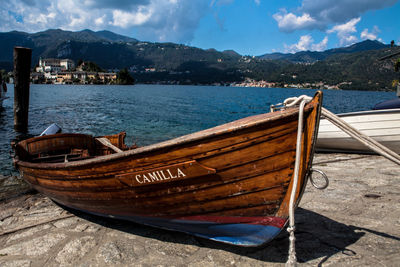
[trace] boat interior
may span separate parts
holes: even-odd
[[[138,147],[135,145],[128,147],[125,143],[126,132],[122,132],[117,134],[108,136],[94,137],[90,135],[80,134],[66,133],[51,135],[46,135],[22,141],[15,145],[15,151],[20,160],[35,163],[57,163],[74,161],[92,158],[121,152]]]

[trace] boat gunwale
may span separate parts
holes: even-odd
[[[289,108],[271,113],[265,113],[247,117],[220,125],[210,128],[171,139],[146,146],[109,155],[97,156],[92,158],[76,161],[57,163],[36,163],[15,159],[15,165],[35,169],[61,169],[79,167],[87,165],[102,163],[116,160],[127,157],[169,148],[187,144],[205,139],[216,137],[222,135],[236,132],[254,127],[287,117],[295,116],[299,112],[298,108]],[[310,111],[313,107],[311,106],[312,102],[310,102],[305,107],[306,112]],[[243,124],[242,122],[250,118],[256,119]],[[84,134],[76,133],[79,135],[86,135]]]
[[[361,115],[374,115],[390,113],[396,113],[394,114],[400,113],[400,108],[393,108],[395,109],[390,109],[374,110],[358,111],[354,112],[344,113],[337,114],[338,117],[358,116]]]

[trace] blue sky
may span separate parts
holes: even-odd
[[[275,52],[294,52],[306,50],[318,51],[345,46],[368,39],[389,43],[392,39],[400,46],[400,1],[396,0],[59,0],[1,0],[0,11],[0,31],[5,32],[15,30],[33,33],[52,28],[75,31],[86,29],[97,30],[108,30],[144,41],[181,43],[206,49],[214,48],[220,51],[232,49],[243,55],[258,55]]]

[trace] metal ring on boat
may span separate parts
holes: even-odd
[[[310,181],[313,186],[318,189],[322,190],[328,187],[329,183],[329,180],[327,176],[323,171],[316,169],[311,168],[308,176],[309,176]],[[314,181],[312,177],[312,173],[315,172],[316,172],[322,175],[322,176],[325,180],[325,184],[321,186],[317,185]]]

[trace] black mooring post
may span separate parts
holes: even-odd
[[[30,82],[31,58],[32,50],[28,48],[20,47],[14,47],[14,128],[17,132],[21,132],[26,133],[28,128],[28,122],[29,100],[30,88],[29,90]]]

